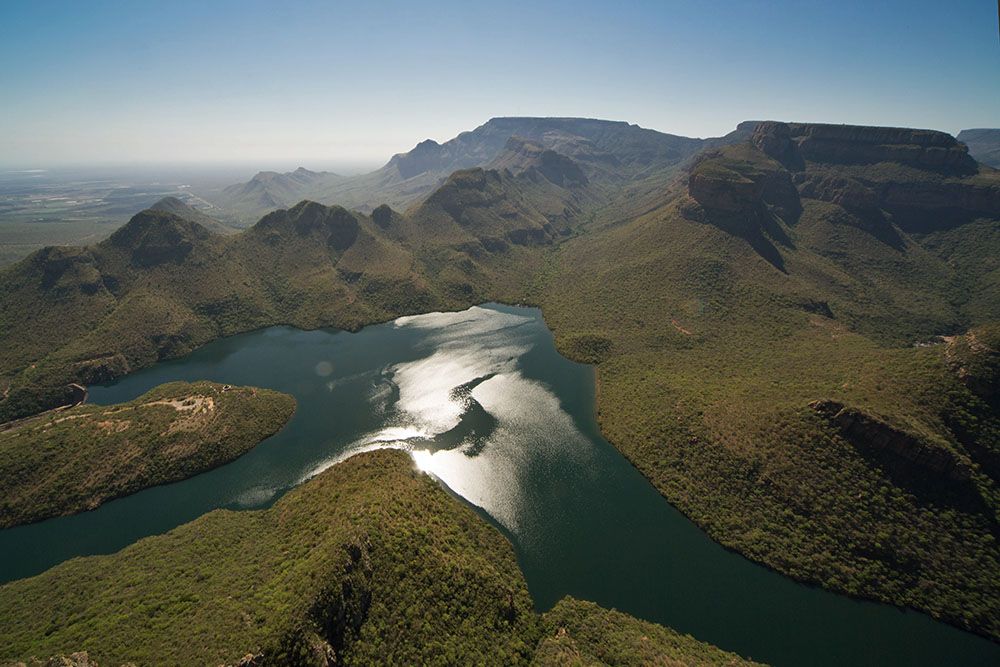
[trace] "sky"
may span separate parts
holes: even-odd
[[[377,164],[429,137],[442,142],[497,115],[582,116],[627,121],[664,132],[699,137],[723,135],[746,118],[923,127],[955,132],[968,127],[1000,127],[1000,47],[996,4],[993,0],[819,1],[616,1],[395,2],[374,0],[347,2],[174,1],[136,2],[1,0],[0,5],[0,164],[22,168],[85,164],[252,163],[264,169],[299,164],[312,168]]]

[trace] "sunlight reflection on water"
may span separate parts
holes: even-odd
[[[358,453],[386,448],[407,450],[418,468],[440,480],[454,492],[485,511],[507,529],[530,541],[544,538],[536,515],[543,510],[524,500],[525,482],[530,467],[542,458],[554,463],[561,457],[586,457],[592,446],[563,409],[556,395],[544,384],[524,377],[518,369],[520,359],[531,349],[528,332],[519,335],[517,329],[531,319],[476,307],[461,313],[433,313],[396,319],[393,326],[422,328],[431,332],[422,342],[423,357],[387,368],[370,389],[370,403],[388,412],[390,426],[363,435],[337,456],[318,464],[303,477],[303,481]]]

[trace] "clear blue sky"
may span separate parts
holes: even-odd
[[[0,5],[0,163],[23,166],[121,162],[192,162],[301,163],[307,166],[381,161],[427,137],[442,141],[498,115],[570,115],[626,120],[654,129],[691,136],[720,136],[748,117],[928,127],[954,132],[967,127],[1000,126],[1000,47],[995,0],[818,1],[500,2],[211,2],[73,2],[1,0]]]

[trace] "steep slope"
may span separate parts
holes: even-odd
[[[968,147],[970,155],[979,162],[1000,169],[1000,129],[993,129],[981,128],[962,130],[957,136],[957,140],[964,143]]]
[[[176,197],[164,197],[153,204],[149,209],[173,214],[179,217],[199,224],[214,233],[227,235],[237,233],[237,228],[224,224],[199,210],[187,204]]]
[[[952,370],[945,345],[923,343],[995,319],[1000,296],[991,268],[1000,249],[1000,207],[994,205],[998,172],[973,164],[953,138],[939,133],[767,123],[749,141],[705,154],[662,194],[661,205],[643,216],[572,238],[558,247],[541,284],[533,291],[563,352],[599,363],[601,429],[667,497],[719,541],[788,574],[846,592],[911,605],[993,637],[1000,636],[1000,548],[997,543],[999,477],[990,462],[997,447],[998,414]]]
[[[408,455],[392,450],[356,455],[290,492],[267,511],[216,511],[160,536],[145,539],[114,555],[74,559],[36,577],[0,586],[0,661],[85,650],[100,665],[209,664],[280,665],[448,664],[525,665],[535,656],[542,629],[510,544],[494,529],[413,467]],[[636,651],[655,663],[748,664],[737,657],[660,627],[574,600],[562,604],[544,618],[548,627],[569,627],[569,638],[608,659],[624,648],[620,644],[647,633],[655,639]],[[566,642],[555,651],[548,638],[538,650],[537,664],[565,664]],[[604,629],[593,620],[607,614],[614,623]],[[50,604],[54,600],[75,600],[73,605]]]

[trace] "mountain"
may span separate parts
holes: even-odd
[[[149,209],[173,214],[181,218],[197,223],[216,234],[231,234],[236,233],[238,229],[225,224],[208,215],[173,196],[166,196],[154,203]]]
[[[962,130],[957,136],[957,140],[967,145],[970,153],[978,162],[1000,169],[1000,129],[983,129]]]
[[[0,374],[7,384],[0,412],[7,420],[61,403],[70,382],[96,382],[163,358],[180,355],[213,338],[282,321],[306,328],[331,325],[350,329],[403,314],[458,306],[487,297],[487,286],[502,284],[501,275],[519,276],[518,264],[537,260],[537,246],[552,243],[574,224],[588,195],[554,184],[534,172],[517,175],[482,169],[456,173],[421,204],[405,215],[382,206],[369,215],[307,201],[270,213],[245,232],[228,236],[214,235],[195,221],[153,208],[139,213],[102,243],[84,248],[46,248],[0,274],[0,331],[8,332]],[[35,330],[31,336],[12,335],[16,329]]]
[[[381,168],[371,173],[347,178],[324,174],[296,179],[290,174],[263,172],[248,183],[229,186],[215,202],[238,216],[254,218],[304,198],[366,211],[384,203],[398,210],[403,210],[435,189],[454,171],[476,167],[486,167],[504,151],[511,137],[518,137],[571,158],[579,164],[589,178],[610,179],[619,182],[673,167],[699,150],[705,143],[701,140],[669,135],[622,122],[576,118],[517,118],[493,118],[483,125],[443,143],[425,140],[408,152],[395,155]]]
[[[489,300],[538,304],[564,355],[597,365],[597,410],[602,432],[669,500],[720,543],[786,574],[847,593],[913,607],[995,639],[1000,637],[1000,448],[992,333],[1000,316],[1000,172],[977,162],[953,136],[928,130],[755,121],[716,141],[685,140],[620,123],[566,119],[496,119],[478,129],[385,166],[382,193],[416,189],[408,207],[379,205],[368,214],[307,201],[268,214],[242,234],[222,238],[173,214],[145,210],[105,242],[88,248],[46,248],[0,274],[0,376],[6,386],[0,409],[6,419],[60,403],[68,382],[96,382],[188,351],[213,338],[274,324],[352,328],[404,314],[458,308]]]
[[[512,136],[503,149],[488,165],[491,169],[512,171],[515,175],[527,172],[536,173],[547,180],[559,186],[570,187],[585,186],[590,182],[579,163],[557,151],[545,148],[541,145],[520,137]]]
[[[499,532],[423,474],[399,451],[358,454],[289,492],[268,509],[256,511],[213,511],[164,535],[147,538],[115,554],[74,559],[34,577],[0,587],[0,660],[6,662],[85,649],[88,659],[103,665],[320,665],[367,664],[577,665],[584,654],[589,664],[728,665],[755,664],[667,628],[575,599],[565,599],[546,615],[537,613],[511,546]],[[77,600],[73,606],[51,605],[51,600]],[[23,609],[47,609],[46,613],[23,613]],[[47,664],[82,664],[56,659]]]
[[[1000,549],[996,543],[1000,449],[998,412],[957,368],[943,339],[1000,319],[1000,172],[975,163],[952,136],[928,131],[770,122],[760,123],[745,141],[703,152],[661,189],[659,203],[637,216],[591,226],[560,244],[529,300],[540,305],[562,352],[598,365],[601,430],[669,500],[723,544],[799,579],[924,610],[995,638],[1000,636]]]
[[[268,171],[259,172],[248,182],[227,187],[215,198],[215,203],[239,221],[249,218],[255,220],[261,215],[269,211],[290,206],[299,201],[309,198],[315,192],[321,191],[330,184],[340,181],[344,178],[331,172],[315,172],[299,167],[295,171],[283,173]]]

